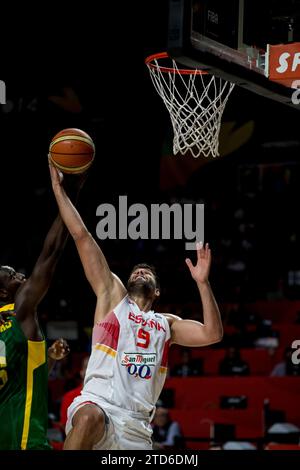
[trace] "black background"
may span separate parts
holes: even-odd
[[[298,161],[299,149],[299,112],[239,89],[234,90],[223,119],[234,120],[238,126],[252,119],[255,123],[255,132],[250,142],[237,152],[207,164],[190,179],[185,187],[175,189],[172,195],[160,189],[159,169],[164,139],[171,134],[169,117],[149,78],[143,59],[149,54],[165,50],[167,42],[168,1],[154,0],[150,2],[117,2],[47,4],[30,10],[28,5],[3,13],[1,37],[1,59],[0,78],[6,82],[8,99],[11,111],[0,109],[1,173],[0,195],[1,199],[0,261],[30,273],[56,209],[51,191],[47,163],[47,152],[50,140],[56,132],[67,127],[79,127],[90,133],[96,143],[96,158],[80,200],[80,211],[90,231],[95,235],[97,206],[103,202],[116,202],[119,195],[127,194],[131,202],[162,201],[172,196],[180,198],[187,196],[207,203],[206,222],[206,238],[211,242],[220,270],[213,268],[212,279],[220,300],[226,299],[222,266],[222,236],[231,232],[231,216],[236,204],[244,205],[243,188],[238,191],[240,165]],[[256,250],[249,271],[247,296],[253,290],[257,296],[265,294],[258,289],[275,272],[275,278],[287,273],[285,247],[290,235],[290,227],[298,233],[297,168],[293,166],[294,184],[292,197],[287,201],[266,186],[260,213],[257,218]],[[112,267],[125,281],[133,262],[146,260],[157,264],[162,278],[164,302],[185,301],[198,297],[184,264],[185,252],[182,244],[169,244],[166,257],[160,255],[155,244],[149,241],[141,246],[130,241],[108,242],[102,245]],[[91,324],[94,298],[85,280],[71,241],[61,262],[50,293],[42,308],[41,318],[81,318],[84,324]],[[73,87],[80,100],[83,112],[76,114],[64,111],[49,101],[51,95],[62,95],[64,87]],[[298,266],[298,252],[292,251],[293,263]],[[285,143],[276,147],[268,144],[275,141]],[[218,208],[214,213],[210,209],[216,200]],[[67,299],[67,307],[61,307],[61,298]]]

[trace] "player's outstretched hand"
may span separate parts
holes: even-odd
[[[56,360],[60,360],[64,358],[69,354],[70,350],[70,348],[67,342],[62,338],[60,338],[53,343],[51,347],[48,348],[48,355],[51,359]]]
[[[202,243],[196,243],[197,257],[197,262],[195,266],[193,265],[191,260],[188,258],[185,260],[187,265],[189,268],[192,277],[196,282],[203,283],[207,282],[209,275],[211,263],[211,251],[207,242],[204,248]]]
[[[76,195],[81,189],[83,185],[87,178],[88,171],[78,174],[63,174],[60,170],[56,168],[50,160],[50,158],[48,158],[49,163],[49,167],[52,185],[53,191],[56,192],[61,191],[61,185],[65,188],[68,193]]]
[[[53,189],[54,191],[57,187],[61,186],[64,177],[63,173],[56,168],[51,162],[49,157],[48,156],[49,167],[51,179]]]

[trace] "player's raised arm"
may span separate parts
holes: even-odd
[[[27,337],[31,339],[36,335],[37,330],[37,324],[36,311],[39,304],[48,291],[57,263],[65,246],[69,233],[60,215],[58,215],[50,228],[43,245],[43,247],[32,272],[30,276],[17,292],[15,300],[17,316],[18,320],[22,325],[23,330]],[[75,200],[77,198],[81,185],[79,180],[77,180],[75,190],[73,195]]]
[[[56,340],[55,340],[53,344],[48,348],[48,374],[49,372],[49,375],[53,368],[56,361],[59,361],[63,359],[70,353],[70,349],[69,345],[65,339],[61,338],[60,338]]]
[[[99,246],[87,229],[80,215],[70,200],[61,183],[61,179],[57,170],[54,166],[50,164],[50,172],[54,194],[62,217],[75,243],[87,278],[98,299],[97,303],[97,307],[103,314],[108,313],[109,310],[119,303],[126,293],[126,289],[120,280],[111,272],[106,260]]]
[[[177,317],[169,316],[169,320],[171,327],[172,343],[176,343],[180,345],[193,347],[209,345],[221,341],[223,334],[223,328],[219,309],[208,280],[211,262],[211,251],[207,243],[204,249],[201,244],[197,244],[197,262],[194,267],[190,259],[186,259],[186,263],[190,270],[191,275],[197,284],[202,303],[203,309],[204,324],[191,320],[182,320]]]

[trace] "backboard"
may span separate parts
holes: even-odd
[[[169,0],[168,54],[177,62],[187,67],[200,68],[259,94],[296,108],[300,110],[299,100],[292,100],[292,96],[295,91],[291,86],[294,82],[281,80],[269,74],[270,56],[273,52],[274,46],[280,44],[288,45],[300,41],[300,0],[235,0]],[[294,79],[300,79],[300,47],[299,49],[299,64],[294,60]]]

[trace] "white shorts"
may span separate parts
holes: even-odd
[[[66,435],[71,431],[73,418],[77,411],[87,403],[92,403],[100,407],[104,412],[106,416],[106,429],[103,437],[93,448],[93,450],[152,450],[152,429],[150,423],[150,415],[148,419],[144,414],[132,412],[116,406],[112,405],[96,395],[87,392],[83,392],[77,397],[76,397],[68,409],[68,417],[66,425]]]

